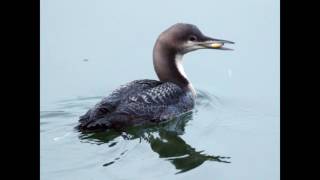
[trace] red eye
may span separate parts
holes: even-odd
[[[198,39],[194,36],[190,36],[189,39],[191,41],[196,41]]]

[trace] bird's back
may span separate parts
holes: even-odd
[[[192,94],[182,89],[174,83],[168,82],[164,82],[153,80],[139,80],[133,81],[124,85],[112,92],[109,96],[105,98],[88,111],[85,115],[81,116],[79,121],[80,125],[77,127],[81,130],[94,130],[110,128],[119,128],[132,125],[137,125],[155,122],[160,122],[169,119],[192,109],[194,105],[194,100]]]

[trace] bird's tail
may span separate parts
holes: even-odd
[[[96,131],[110,129],[120,129],[124,127],[132,125],[129,123],[133,122],[133,118],[135,118],[127,114],[119,113],[111,113],[99,118],[94,118],[90,117],[90,112],[87,112],[85,115],[81,116],[79,120],[79,125],[75,128],[81,131]]]

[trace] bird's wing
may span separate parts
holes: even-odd
[[[162,83],[162,82],[154,80],[142,79],[144,80],[136,80],[128,83],[121,86],[117,89],[113,91],[110,95],[104,98],[92,108],[91,109],[87,111],[87,113],[80,117],[80,122],[96,119],[100,118],[114,111],[120,103],[122,101],[127,99],[130,95],[156,86]]]
[[[179,100],[184,93],[184,91],[178,86],[173,83],[169,82],[165,82],[156,86],[146,89],[130,95],[126,98],[124,103],[119,104],[119,107],[117,108],[117,112],[138,116],[143,116],[153,118],[158,118],[157,116],[162,115],[163,111],[168,109],[168,106],[173,105],[179,103]]]

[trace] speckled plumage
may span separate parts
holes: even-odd
[[[122,86],[114,91],[107,97],[103,99],[98,103],[84,115],[80,117],[79,123],[80,121],[79,129],[97,129],[114,128],[132,125],[138,125],[153,122],[160,122],[169,119],[192,109],[194,105],[194,99],[191,92],[185,91],[173,83],[169,82],[162,82],[154,80],[144,80],[139,80],[133,81]]]

